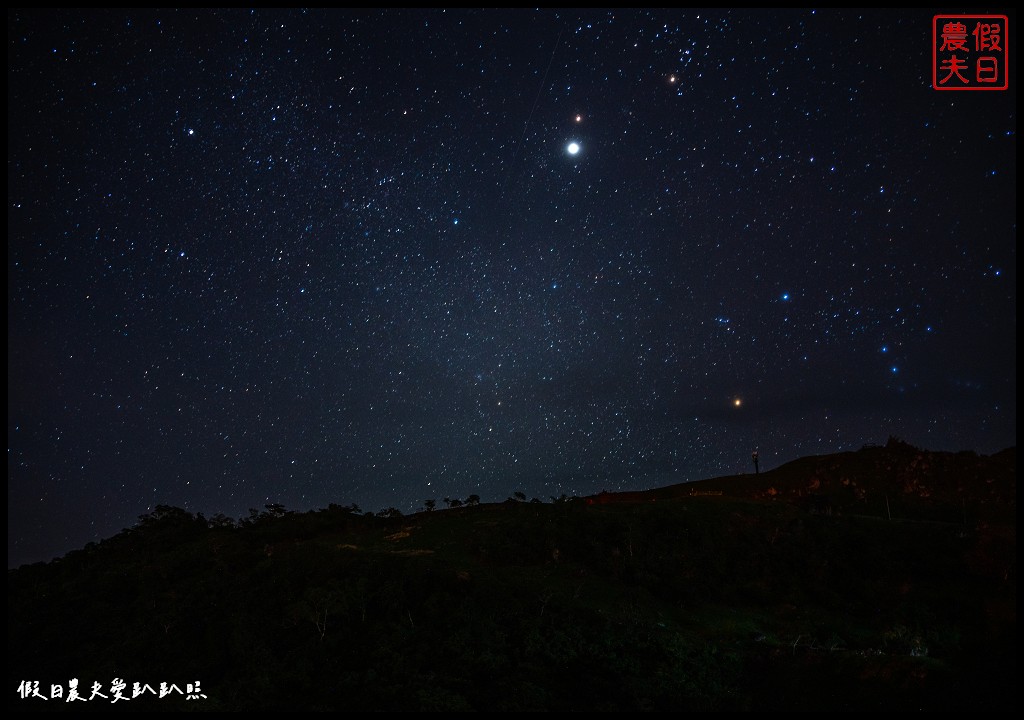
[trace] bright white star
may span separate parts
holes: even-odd
[[[566,148],[567,152],[571,155],[576,155],[581,150],[581,146],[577,142],[572,142]]]

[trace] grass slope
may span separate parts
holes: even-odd
[[[722,478],[635,494],[555,503],[502,503],[388,518],[356,515],[343,508],[253,519],[242,526],[216,527],[179,509],[164,509],[115,537],[56,561],[9,571],[9,688],[37,679],[43,691],[77,677],[84,689],[99,681],[106,695],[114,678],[149,684],[201,682],[205,699],[190,702],[178,697],[76,703],[9,696],[9,710],[92,710],[529,711],[1008,710],[1016,708],[1015,450],[989,457],[930,453],[891,443],[889,447],[801,460],[760,475]]]

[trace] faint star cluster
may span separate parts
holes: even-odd
[[[337,503],[414,512],[428,499],[479,495],[484,502],[646,488],[750,470],[751,450],[759,449],[762,471],[805,455],[853,449],[894,435],[927,449],[994,452],[1015,443],[1016,92],[938,93],[929,88],[931,13],[923,10],[475,10],[9,9],[8,14],[8,410],[9,566],[50,558],[116,533],[160,503],[236,518],[272,502],[303,511]]]

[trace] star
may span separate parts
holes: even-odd
[[[566,148],[567,152],[571,155],[575,155],[579,153],[581,149],[581,147],[578,143],[574,142],[570,142]]]

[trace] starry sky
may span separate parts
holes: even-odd
[[[931,11],[923,10],[72,10],[8,9],[8,567],[55,557],[115,534],[161,503],[236,518],[275,502],[297,512],[353,502],[365,510],[417,511],[426,499],[540,497],[640,489],[752,470],[754,448],[764,470],[803,456],[852,450],[896,436],[928,450],[995,452],[1016,444],[1015,62],[1007,92],[937,92],[931,88]]]

